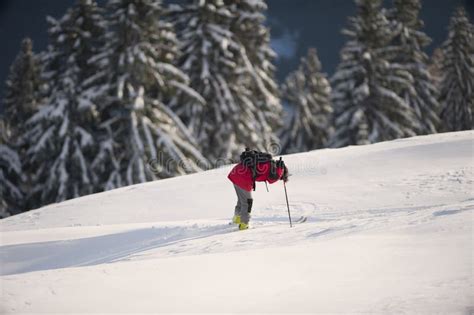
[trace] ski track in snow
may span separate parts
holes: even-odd
[[[251,220],[251,229],[243,232],[238,231],[236,225],[230,225],[226,219],[207,221],[196,223],[158,223],[146,228],[87,238],[2,246],[0,250],[0,259],[3,265],[0,271],[0,275],[8,275],[45,270],[89,266],[139,260],[163,258],[186,255],[195,255],[264,248],[271,246],[288,246],[307,241],[316,241],[320,239],[339,237],[364,231],[382,231],[386,228],[396,226],[400,228],[412,226],[452,215],[474,210],[474,200],[470,199],[458,204],[433,206],[421,206],[402,208],[385,208],[347,211],[327,209],[323,211],[317,208],[316,204],[305,202],[292,204],[294,220],[303,214],[309,218],[306,223],[295,223],[292,229],[289,228],[288,216],[276,215],[286,212],[286,205],[277,205],[263,211],[270,211],[275,214],[255,216]]]

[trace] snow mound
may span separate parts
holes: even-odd
[[[50,312],[135,312],[377,312],[448,313],[473,311],[472,235],[474,202],[474,131],[468,131],[411,138],[365,146],[320,150],[283,157],[292,175],[287,186],[293,220],[306,215],[307,221],[290,228],[282,183],[270,184],[268,193],[263,185],[257,186],[250,230],[240,232],[229,223],[236,200],[232,186],[226,177],[231,166],[192,175],[127,187],[51,205],[0,221],[0,282],[1,286],[0,309],[1,313]]]

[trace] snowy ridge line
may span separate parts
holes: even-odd
[[[238,231],[238,227],[229,223],[227,219],[205,221],[197,220],[201,223],[193,223],[189,221],[181,222],[161,222],[151,227],[146,227],[84,238],[39,242],[13,244],[0,247],[0,260],[6,266],[0,270],[0,275],[20,274],[34,271],[45,270],[84,267],[117,262],[130,259],[140,253],[174,246],[185,243],[201,240],[201,243],[206,243],[205,239]],[[251,231],[281,226],[287,227],[288,222],[282,221],[271,221],[264,219],[264,223],[256,223],[251,225],[251,229],[242,233],[238,238],[247,235]],[[87,229],[91,227],[74,227],[75,230]],[[21,263],[25,259],[32,262],[25,265]],[[93,227],[96,232],[98,227]],[[47,230],[37,232],[48,232]],[[191,256],[197,253],[190,253]],[[55,253],[51,256],[50,252]]]
[[[70,267],[80,267],[87,266],[96,265],[104,263],[111,263],[119,261],[129,256],[142,252],[149,250],[168,246],[177,244],[183,242],[194,240],[202,239],[211,236],[219,235],[236,231],[236,226],[231,226],[227,225],[218,226],[217,233],[216,231],[203,234],[200,235],[181,238],[162,243],[158,242],[156,245],[155,242],[160,238],[149,240],[144,242],[139,246],[131,249],[127,249],[122,251],[115,252],[109,255],[95,259],[90,260]]]
[[[0,275],[16,274],[40,270],[60,269],[98,265],[104,263],[110,263],[147,250],[164,247],[182,242],[221,234],[233,231],[227,224],[211,225],[205,229],[193,230],[196,224],[190,227],[182,226],[166,226],[166,222],[161,228],[151,227],[71,240],[63,240],[10,245],[0,247],[0,259],[5,267],[0,269]],[[25,259],[32,262],[24,266],[21,262]]]

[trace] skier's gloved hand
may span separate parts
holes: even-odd
[[[284,161],[280,159],[280,161],[279,159],[276,163],[276,166],[279,168],[284,168],[285,166]]]

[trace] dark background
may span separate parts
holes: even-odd
[[[276,62],[278,69],[277,78],[281,83],[288,73],[297,67],[300,57],[306,54],[308,47],[317,47],[324,71],[331,75],[334,71],[339,59],[339,52],[345,42],[345,38],[340,34],[341,29],[346,26],[347,18],[355,14],[355,6],[353,0],[267,0],[268,8],[268,24],[271,28],[272,46],[277,52],[279,56]],[[58,18],[64,14],[67,8],[74,4],[75,0],[0,0],[0,41],[1,45],[0,72],[0,111],[2,110],[4,82],[8,74],[9,67],[19,50],[21,41],[25,37],[31,37],[34,44],[34,51],[38,52],[45,49],[47,45],[47,26],[45,18],[48,15]],[[420,18],[425,21],[425,31],[434,40],[428,48],[428,53],[432,53],[433,49],[441,44],[446,38],[449,18],[457,6],[463,5],[469,11],[471,23],[474,16],[474,0],[424,0]],[[384,0],[385,7],[391,6],[391,0]],[[103,5],[106,1],[100,0],[99,4]],[[165,3],[174,1],[168,0]]]

